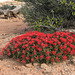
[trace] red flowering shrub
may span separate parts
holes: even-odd
[[[2,55],[6,54],[6,55],[10,57],[14,57],[17,58],[17,61],[21,61],[22,63],[37,62],[42,62],[44,63],[49,62],[47,63],[54,62],[58,62],[69,59],[70,58],[74,55],[75,55],[75,34],[72,32],[70,33],[66,31],[62,32],[58,31],[60,32],[56,32],[52,34],[47,33],[47,34],[36,31],[32,32],[31,31],[27,32],[27,33],[20,36],[16,36],[18,37],[12,39],[5,47],[5,48],[2,49],[1,54]]]

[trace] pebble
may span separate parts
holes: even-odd
[[[75,58],[74,56],[72,60],[74,65],[75,65]]]
[[[7,37],[4,35],[2,35],[2,39],[5,39]]]
[[[16,70],[14,69],[22,71],[22,67],[16,66],[12,69]]]
[[[4,59],[0,57],[1,62],[2,60]]]
[[[44,62],[42,65],[41,63],[41,68],[44,69],[48,68],[48,64],[47,66]]]
[[[37,68],[37,70],[40,70],[42,68]]]
[[[63,69],[66,71],[67,71],[67,69]]]
[[[31,68],[32,66],[31,62],[30,64],[26,64],[26,67]]]
[[[37,63],[34,63],[34,67],[39,68],[39,65],[41,64]]]
[[[11,66],[9,65],[5,65],[9,68]]]
[[[16,65],[13,69],[15,70],[17,67]]]
[[[57,71],[53,69],[53,70],[50,71]]]

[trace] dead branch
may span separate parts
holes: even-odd
[[[43,25],[45,26],[41,25],[39,26],[42,27],[49,29],[50,31],[52,27],[54,29],[57,31],[63,31],[63,29],[58,28],[51,25],[49,26],[47,26]]]
[[[16,17],[17,13],[19,12],[22,7],[23,6],[19,5],[17,6],[12,10],[9,9],[5,10],[0,9],[0,13],[3,13],[5,17],[6,18],[7,18],[11,16]]]

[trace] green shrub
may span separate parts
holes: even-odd
[[[61,61],[70,59],[74,54],[75,56],[75,34],[72,32],[70,33],[66,31],[62,32],[56,32],[53,34],[49,34],[49,33],[47,34],[36,31],[32,32],[30,31],[28,32],[27,33],[20,36],[16,36],[18,37],[12,39],[5,47],[5,48],[2,49],[1,54],[2,55],[7,55],[8,57],[12,57],[17,59],[17,61],[19,61],[23,63],[23,64],[27,63],[31,63],[32,61],[32,63],[36,62],[43,63],[48,63],[46,64],[54,62],[59,62]]]
[[[59,22],[61,18],[65,18],[64,19],[62,23],[63,27],[67,27],[74,26],[73,22],[75,19],[75,11],[74,13],[75,9],[75,2],[74,4],[73,0],[69,1],[71,0],[62,0],[60,3],[60,0],[23,0],[27,3],[26,4],[22,9],[22,12],[24,16],[24,18],[26,18],[25,22],[26,21],[29,22],[30,26],[31,24],[34,25],[34,22],[38,21],[43,18],[44,19],[46,19],[47,15],[48,16],[51,18],[53,18],[53,15],[51,11],[53,10],[54,12],[55,19],[56,17]],[[71,23],[67,23],[71,20],[73,21]]]
[[[39,21],[34,22],[34,28],[35,30],[47,33],[52,33],[56,31],[62,30],[63,26],[62,24],[63,20],[63,19],[62,17],[59,21],[57,18],[52,18],[51,20],[51,18],[47,16],[47,18],[43,20],[44,19],[40,19]]]

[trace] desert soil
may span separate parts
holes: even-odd
[[[41,66],[39,66],[39,63],[35,63],[34,66],[30,63],[31,64],[26,64],[26,65],[25,67],[22,63],[18,63],[16,60],[16,59],[9,58],[5,56],[0,56],[0,75],[75,75],[75,57],[73,57],[73,59],[71,61],[69,60],[59,63],[55,63],[47,65],[45,64],[41,64]],[[1,16],[0,17],[0,51],[9,41],[10,40],[14,37],[17,37],[15,36],[20,35],[26,33],[28,31],[30,31],[30,27],[27,26],[27,23],[23,23],[23,21],[19,18],[13,18],[7,19],[3,19],[3,15]]]

